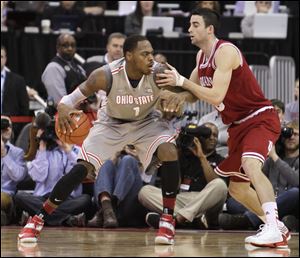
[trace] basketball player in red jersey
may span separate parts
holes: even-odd
[[[265,223],[257,234],[246,238],[244,242],[261,247],[287,247],[287,242],[290,237],[289,231],[282,222],[278,220],[278,214],[272,185],[263,173],[261,169],[266,157],[279,136],[280,132],[280,125],[278,117],[270,101],[265,98],[254,76],[239,49],[231,43],[217,38],[215,32],[218,26],[218,14],[208,9],[196,9],[191,14],[189,32],[192,44],[200,48],[197,57],[197,64],[191,75],[189,80],[180,75],[173,67],[164,74],[158,74],[162,79],[156,81],[160,87],[171,86],[180,86],[197,97],[215,106],[225,124],[231,124],[228,130],[229,138],[228,142],[229,156],[214,171],[221,176],[230,177],[229,191],[232,196],[250,210],[259,216]],[[250,187],[250,182],[254,187]]]

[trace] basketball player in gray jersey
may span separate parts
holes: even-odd
[[[153,49],[150,42],[143,36],[135,35],[127,38],[124,44],[124,58],[117,60],[112,63],[94,71],[85,82],[69,95],[63,97],[58,105],[60,131],[71,130],[72,121],[71,115],[82,112],[74,109],[75,105],[93,93],[103,89],[107,94],[107,103],[99,112],[99,118],[91,129],[82,146],[78,159],[78,163],[72,168],[70,172],[60,179],[54,188],[49,198],[44,204],[39,214],[30,219],[19,235],[19,242],[36,242],[45,220],[69,195],[76,186],[85,178],[95,174],[106,160],[110,158],[127,144],[133,144],[136,148],[145,171],[155,151],[162,163],[161,170],[163,206],[164,207],[159,230],[155,239],[155,244],[174,244],[175,222],[173,218],[173,212],[180,179],[180,174],[176,146],[174,145],[175,133],[168,121],[161,118],[159,113],[155,110],[155,106],[160,97],[161,90],[155,84],[152,73],[154,64]],[[166,94],[170,97],[168,99],[164,93],[165,102],[169,111],[176,111],[181,108],[185,100],[190,101],[191,94],[186,92]],[[149,182],[150,178],[143,173],[142,177],[145,182]]]

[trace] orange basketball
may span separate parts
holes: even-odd
[[[66,143],[71,144],[81,145],[88,134],[91,126],[91,124],[86,114],[82,113],[81,115],[75,115],[71,118],[74,120],[78,127],[72,127],[73,132],[68,131],[65,133],[61,132],[63,131],[58,132],[59,127],[58,120],[58,116],[56,116],[55,128],[56,132],[57,135],[60,140]]]

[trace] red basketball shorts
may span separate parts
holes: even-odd
[[[229,150],[228,157],[215,168],[215,172],[219,175],[225,177],[230,177],[230,180],[240,182],[249,182],[249,179],[241,167],[241,163],[242,157],[248,157],[257,159],[264,163],[265,160],[273,145],[279,137],[281,128],[278,116],[274,109],[268,109],[245,121],[239,124],[232,124],[228,130],[229,137],[228,142],[228,148]]]

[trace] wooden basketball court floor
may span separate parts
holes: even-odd
[[[123,228],[110,230],[90,228],[61,228],[44,227],[38,244],[34,245],[17,244],[17,235],[22,227],[8,226],[6,227],[1,227],[1,257],[30,257],[28,256],[42,257],[46,256],[53,257],[158,257],[162,256],[169,257],[175,256],[180,257],[243,257],[251,256],[268,257],[299,257],[299,234],[292,234],[288,249],[284,249],[262,248],[253,250],[244,245],[244,238],[255,233],[254,231],[214,231],[192,230],[176,230],[175,246],[170,246],[154,245],[154,238],[157,230],[149,229],[141,229]]]

